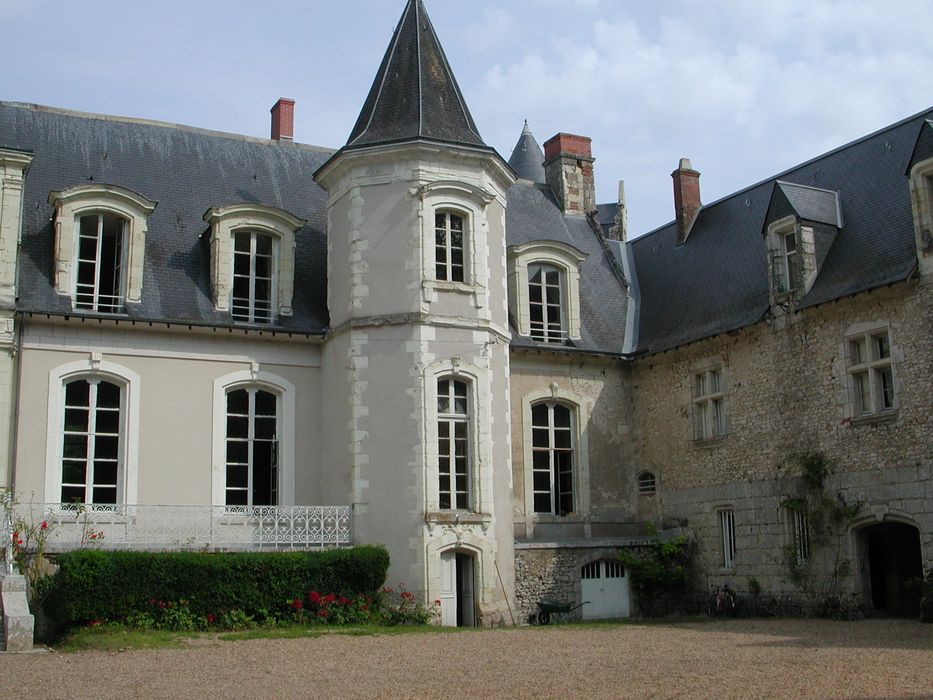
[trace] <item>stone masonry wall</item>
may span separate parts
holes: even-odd
[[[658,474],[658,516],[682,520],[697,536],[702,573],[709,585],[729,580],[741,588],[748,577],[756,577],[768,589],[779,590],[788,586],[782,561],[789,529],[781,504],[800,490],[796,464],[789,456],[805,451],[820,452],[832,461],[834,475],[827,483],[828,492],[863,502],[866,523],[892,519],[919,527],[925,567],[933,566],[933,333],[933,284],[913,280],[797,313],[636,361],[633,382],[634,422],[640,465]],[[875,330],[889,330],[897,409],[879,417],[853,418],[846,366],[846,337]],[[696,370],[721,367],[727,417],[725,437],[703,441],[694,440],[692,382]],[[722,541],[717,511],[725,507],[734,508],[737,552],[734,570],[722,569]],[[854,557],[857,538],[854,534],[844,545]],[[856,591],[859,561],[848,586]]]

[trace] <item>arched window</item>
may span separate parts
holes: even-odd
[[[279,488],[278,459],[278,395],[260,387],[235,387],[226,393],[226,506],[246,506],[277,505]]]
[[[574,512],[574,441],[571,409],[561,404],[549,401],[536,404],[531,408],[532,420],[532,475],[534,512],[564,515]]]
[[[465,242],[466,230],[464,217],[456,213],[447,211],[438,211],[435,215],[435,277],[437,281],[465,282]]]
[[[534,340],[551,343],[563,343],[567,336],[564,320],[563,297],[564,282],[561,270],[553,265],[534,263],[528,267],[529,293],[530,337]]]
[[[124,429],[123,406],[123,389],[115,383],[94,377],[73,379],[64,385],[64,419],[61,458],[61,503],[117,504],[123,491],[122,441]]]
[[[637,477],[638,495],[655,495],[657,490],[656,477],[652,472],[648,471],[643,471]]]
[[[471,477],[470,426],[471,417],[468,386],[465,382],[444,377],[437,382],[438,476],[439,508],[443,510],[453,509],[466,510],[470,508],[470,481]]]
[[[273,236],[261,232],[245,230],[237,230],[234,234],[232,299],[231,300],[231,312],[235,320],[251,323],[271,323],[275,317],[274,300],[276,296],[275,272],[277,267],[277,242]]]

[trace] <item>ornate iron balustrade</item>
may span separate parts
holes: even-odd
[[[17,503],[12,506],[20,518],[33,523],[47,521],[49,533],[45,551],[60,552],[81,548],[156,550],[301,550],[352,545],[351,506],[266,506],[104,505]]]

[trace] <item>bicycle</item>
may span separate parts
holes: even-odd
[[[733,614],[736,606],[736,599],[735,595],[728,585],[716,586],[710,594],[707,600],[707,607],[709,616],[713,617],[721,615],[729,615]]]

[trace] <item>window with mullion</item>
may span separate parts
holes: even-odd
[[[275,297],[276,247],[274,238],[268,234],[252,231],[238,231],[234,233],[233,270],[232,314],[236,320],[252,323],[271,323],[274,319],[273,301]]]
[[[437,281],[465,282],[465,234],[463,217],[450,212],[437,212],[435,218],[435,261],[436,269],[435,273]]]
[[[863,416],[895,410],[895,391],[890,348],[890,340],[887,332],[875,332],[851,338],[847,341],[847,359],[854,416]]]
[[[277,505],[278,479],[277,459],[278,443],[278,400],[276,394],[257,388],[235,389],[227,393],[226,462],[226,506],[250,506]]]
[[[119,313],[123,311],[125,299],[124,285],[126,220],[116,214],[100,213],[81,216],[79,222],[74,306],[78,308],[108,313]]]
[[[694,396],[694,414],[695,440],[701,440],[710,439],[722,436],[726,431],[726,422],[724,396],[722,389],[722,378],[720,369],[712,369],[698,372],[694,374],[693,392]]]
[[[440,379],[437,386],[438,441],[438,505],[441,510],[468,510],[470,506],[470,419],[468,387],[465,382],[449,379]]]
[[[532,406],[532,484],[534,513],[566,515],[574,511],[574,454],[571,412],[567,406],[547,402]]]
[[[122,391],[119,385],[96,379],[78,379],[65,384],[65,396],[62,459],[61,503],[116,504],[122,479],[120,452],[122,417]]]
[[[563,316],[563,283],[561,271],[552,265],[533,264],[528,266],[529,292],[530,335],[534,340],[550,343],[562,343],[566,338]]]

